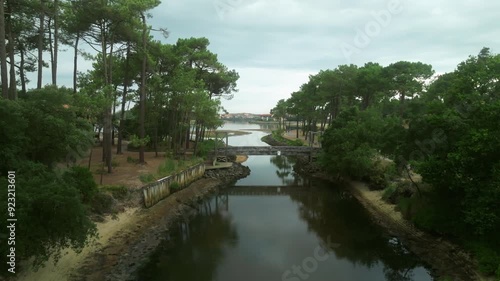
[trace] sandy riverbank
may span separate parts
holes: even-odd
[[[154,250],[161,240],[158,235],[168,229],[169,225],[177,219],[184,213],[192,208],[191,205],[216,189],[221,181],[214,179],[200,179],[186,188],[175,193],[148,209],[138,208],[130,208],[120,214],[114,219],[107,217],[105,221],[97,224],[99,235],[98,239],[83,249],[81,253],[76,253],[70,249],[64,250],[63,255],[55,266],[52,261],[47,262],[46,266],[36,271],[29,269],[25,270],[19,274],[16,280],[23,281],[43,281],[76,280],[94,281],[109,280],[125,280],[132,271],[136,270],[140,260]]]
[[[107,217],[104,222],[96,223],[99,234],[99,238],[95,241],[86,247],[79,253],[77,253],[71,249],[63,250],[63,255],[55,266],[52,258],[44,267],[35,272],[33,269],[27,269],[21,272],[16,280],[23,281],[31,281],[35,280],[40,281],[70,280],[71,274],[77,270],[82,265],[86,258],[98,251],[104,246],[108,244],[112,237],[114,236],[132,222],[137,215],[138,208],[129,208],[124,212],[118,214],[116,218]]]
[[[236,158],[235,162],[238,163],[244,163],[248,158],[248,156],[246,155],[237,155]]]
[[[18,274],[15,280],[24,281],[34,281],[83,280],[87,281],[114,280],[125,280],[139,267],[142,260],[152,252],[161,241],[161,234],[168,229],[170,224],[193,210],[193,206],[201,199],[214,191],[222,184],[221,180],[210,178],[203,178],[196,181],[186,188],[175,193],[148,209],[138,206],[126,209],[115,217],[107,216],[103,222],[96,223],[99,234],[99,238],[83,249],[79,254],[70,249],[63,250],[61,259],[54,265],[53,260],[48,261],[45,266],[37,271],[27,268]],[[227,178],[241,177],[242,169],[233,170],[233,174],[227,176]],[[248,157],[239,155],[238,162],[244,162]]]
[[[470,255],[457,246],[439,237],[435,237],[416,228],[408,221],[403,218],[402,214],[395,209],[395,205],[390,204],[382,200],[382,191],[373,191],[368,188],[366,184],[356,181],[351,181],[350,186],[352,193],[367,210],[371,214],[374,221],[386,229],[390,234],[399,238],[413,252],[429,264],[437,275],[441,277],[445,276],[450,277],[455,281],[491,280],[480,275],[476,270],[476,265]]]
[[[54,265],[53,258],[46,262],[44,267],[35,272],[26,262],[22,263],[23,268],[12,280],[26,281],[93,280],[102,280],[103,276],[118,264],[118,259],[126,249],[122,247],[138,240],[145,233],[140,229],[151,228],[155,226],[155,219],[159,220],[159,216],[165,216],[172,219],[186,208],[186,204],[216,187],[221,182],[215,179],[200,179],[188,187],[176,193],[150,209],[143,209],[137,196],[141,197],[141,194],[135,194],[133,199],[128,202],[121,202],[120,206],[129,206],[125,208],[119,208],[120,213],[115,216],[110,215],[103,217],[104,221],[95,223],[100,237],[87,246],[79,254],[69,248],[61,251],[62,255],[57,264]],[[126,142],[123,147],[123,154],[112,156],[115,166],[112,174],[102,174],[102,183],[116,185],[120,184],[132,189],[140,189],[143,184],[139,179],[140,174],[155,173],[160,165],[165,162],[165,157],[163,152],[157,156],[154,152],[145,152],[146,165],[138,165],[128,160],[138,158],[138,152],[127,151]],[[90,162],[88,157],[79,160],[77,164],[87,167],[88,163],[97,183],[101,182],[101,175],[96,172],[102,165],[102,147],[96,146],[92,149]],[[248,156],[238,156],[235,162],[242,163],[246,161]]]
[[[161,241],[162,234],[167,231],[171,224],[188,212],[193,210],[193,205],[202,198],[213,192],[220,184],[220,180],[210,179],[200,179],[192,184],[188,187],[173,194],[148,209],[141,209],[134,214],[127,222],[122,225],[121,230],[104,245],[99,250],[94,252],[86,258],[84,263],[77,271],[72,280],[98,281],[101,280],[128,280],[131,274],[137,270],[141,265],[141,261],[155,250]]]
[[[476,280],[487,281],[493,281],[495,278],[487,278],[481,275],[477,270],[477,264],[471,256],[471,255],[456,245],[440,237],[433,236],[418,229],[405,219],[400,212],[396,210],[396,206],[382,200],[382,190],[370,190],[365,183],[356,181],[350,181],[349,184],[351,192],[370,214],[373,220],[385,229],[389,234],[399,238],[408,248],[433,268],[433,273],[439,277],[447,277],[454,281],[472,281]],[[328,180],[332,180],[331,177],[321,172],[319,165],[312,163],[313,165],[304,160],[299,162],[293,169],[300,173],[303,173]],[[267,136],[264,141],[273,146],[275,141],[271,136]],[[413,180],[420,180],[419,175],[412,175]],[[291,135],[289,139],[294,139]]]

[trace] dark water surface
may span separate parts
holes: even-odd
[[[252,171],[250,176],[237,182],[234,186],[220,190],[217,194],[198,205],[198,213],[188,221],[180,222],[165,235],[166,239],[151,257],[149,262],[141,269],[138,280],[179,281],[248,281],[252,280],[273,281],[287,280],[292,281],[307,280],[358,281],[409,280],[422,281],[433,280],[420,260],[406,250],[398,240],[387,235],[376,225],[371,222],[366,211],[343,187],[319,180],[304,179],[292,172],[292,160],[279,156],[251,156],[246,163]],[[231,145],[266,145],[259,140],[266,133],[253,131],[251,135],[235,136],[229,139]],[[244,124],[226,124],[225,129],[258,129],[260,125]]]

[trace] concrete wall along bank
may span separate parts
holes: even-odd
[[[143,187],[144,202],[146,207],[148,208],[154,205],[158,202],[167,197],[171,194],[170,187],[173,183],[177,183],[181,189],[185,187],[194,181],[202,177],[205,171],[205,164],[201,163],[176,174],[163,178],[153,183],[151,183]]]

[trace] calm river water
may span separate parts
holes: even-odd
[[[396,239],[387,235],[382,229],[372,223],[366,211],[343,187],[319,180],[303,178],[292,172],[292,160],[282,156],[251,156],[244,164],[250,167],[252,174],[201,203],[197,214],[187,222],[180,222],[165,235],[166,239],[151,257],[146,266],[141,269],[138,280],[157,281],[296,281],[302,280],[333,281],[422,281],[433,280],[423,263],[411,253]],[[252,130],[250,135],[234,136],[229,138],[229,145],[239,145],[268,146],[259,140],[267,133]],[[240,129],[245,130],[260,129],[262,125],[239,123],[226,123],[223,129]]]

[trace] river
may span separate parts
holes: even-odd
[[[199,204],[197,214],[187,221],[181,221],[165,234],[165,240],[140,271],[137,280],[152,281],[298,281],[302,280],[367,281],[424,281],[433,280],[423,262],[410,252],[395,238],[388,235],[370,220],[369,215],[355,198],[342,186],[319,180],[300,177],[292,172],[293,160],[280,156],[250,156],[244,164],[250,167],[251,173],[248,177],[240,180],[230,187],[221,190],[215,195]],[[259,139],[267,133],[258,131],[263,125],[243,123],[226,123],[223,129],[233,130],[237,129],[248,130],[252,134],[229,137],[229,145],[268,146]]]

